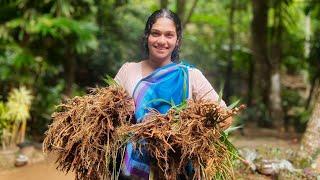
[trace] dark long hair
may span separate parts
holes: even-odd
[[[181,22],[177,14],[167,9],[161,9],[152,13],[147,20],[144,32],[143,41],[144,55],[148,57],[149,56],[148,39],[149,36],[151,32],[151,28],[158,18],[160,18],[164,17],[170,19],[174,22],[176,28],[177,38],[178,43],[176,47],[174,49],[171,55],[171,61],[176,62],[180,61],[179,60],[179,53],[182,37],[182,27]]]

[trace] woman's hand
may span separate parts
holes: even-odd
[[[219,123],[220,128],[223,130],[225,130],[230,127],[233,121],[233,119],[231,116],[229,117],[223,121]]]

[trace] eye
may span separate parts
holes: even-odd
[[[153,36],[155,37],[160,36],[160,33],[155,31],[154,31],[150,33],[152,37]]]
[[[166,36],[168,38],[174,38],[175,36],[175,34],[171,33],[167,33]]]

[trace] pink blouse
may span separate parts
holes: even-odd
[[[201,71],[195,68],[189,68],[189,92],[193,92],[189,94],[189,99],[197,100],[201,99],[213,101],[217,101],[219,97],[217,93],[213,88],[209,82],[202,73]],[[136,85],[143,77],[142,75],[142,71],[141,62],[135,63],[137,62],[126,62],[128,63],[123,64],[114,79],[123,87],[124,87],[131,96],[133,95],[133,92]],[[226,107],[225,101],[221,101],[221,106]]]

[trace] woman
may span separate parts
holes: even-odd
[[[118,83],[123,86],[134,99],[135,103],[135,117],[137,123],[141,122],[143,118],[150,108],[156,109],[162,113],[166,113],[173,104],[178,105],[187,99],[192,99],[196,100],[203,99],[217,101],[219,96],[214,90],[208,81],[198,69],[179,63],[179,48],[181,44],[182,32],[181,22],[176,14],[169,10],[163,9],[156,11],[148,18],[144,33],[144,46],[147,58],[138,62],[133,62],[125,63],[120,69],[115,78]],[[148,179],[150,174],[150,161],[147,154],[143,149],[143,157],[139,152],[134,150],[131,143],[129,143],[126,150],[123,173],[130,177],[137,177],[140,179]],[[221,124],[222,128],[226,128],[230,126],[232,119],[230,118]],[[221,105],[226,106],[222,100]]]

